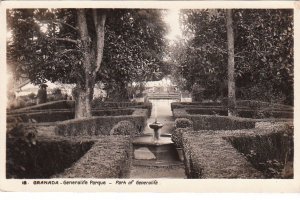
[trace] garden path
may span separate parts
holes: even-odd
[[[168,155],[161,156],[158,160],[153,153],[153,149],[146,145],[144,146],[139,146],[137,149],[135,146],[135,153],[134,151],[135,159],[133,160],[133,164],[130,175],[131,178],[186,178],[183,163],[178,160],[179,159],[174,159],[174,154],[178,153],[168,150]],[[148,142],[153,141],[153,130],[149,128],[149,124],[154,123],[157,117],[157,121],[164,124],[163,128],[160,131],[160,143],[171,143],[171,139],[170,136],[174,130],[174,120],[172,114],[171,107],[171,103],[176,100],[167,100],[157,99],[155,100],[150,100],[153,106],[152,111],[152,115],[147,121],[147,126],[144,131],[145,137],[136,138],[136,140]],[[160,148],[160,147],[155,151],[164,151],[164,147]],[[152,151],[151,153],[150,148]]]

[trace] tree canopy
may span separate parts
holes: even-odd
[[[45,80],[58,81],[65,83],[77,83],[83,72],[82,66],[83,60],[77,25],[76,13],[76,9],[16,9],[8,11],[8,29],[12,31],[12,37],[8,44],[8,61],[14,72],[17,77],[27,75],[34,83],[38,84],[44,82]],[[166,32],[166,25],[163,20],[161,10],[123,9],[104,10],[108,15],[105,26],[105,43],[103,53],[103,60],[101,68],[101,72],[98,73],[97,80],[101,80],[107,84],[111,82],[130,82],[142,80],[148,80],[159,79],[162,72],[161,66],[165,44],[164,36]],[[92,8],[86,14],[90,36],[94,42],[96,36],[96,31],[93,25]]]
[[[48,80],[52,82],[58,81],[64,83],[76,83],[76,92],[74,94],[77,98],[76,102],[81,101],[81,105],[75,107],[86,107],[86,110],[90,110],[90,102],[92,98],[95,84],[100,81],[105,84],[106,89],[119,88],[124,91],[126,85],[135,81],[158,79],[162,72],[163,55],[165,44],[164,37],[166,30],[166,26],[162,18],[163,11],[151,9],[13,9],[7,11],[8,30],[13,34],[7,45],[7,57],[8,63],[16,78],[26,76],[35,84],[39,84]],[[84,115],[92,112],[83,110],[80,114]]]
[[[289,9],[233,9],[233,22],[235,38],[235,70],[237,93],[237,98],[253,99],[253,98],[270,101],[275,100],[283,100],[287,103],[292,104],[293,98],[293,11]],[[227,56],[226,19],[224,10],[211,10],[181,10],[181,25],[185,38],[174,44],[171,50],[176,66],[176,75],[186,89],[191,90],[194,84],[198,84],[213,92],[217,97],[226,96],[227,73]]]

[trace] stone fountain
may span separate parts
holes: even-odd
[[[134,165],[148,165],[149,161],[151,166],[160,165],[170,165],[170,162],[173,163],[178,160],[178,157],[176,149],[170,137],[165,133],[160,133],[162,128],[164,127],[164,124],[159,122],[157,119],[157,107],[155,103],[154,105],[153,112],[154,116],[148,120],[148,129],[142,135],[138,136],[133,140],[134,154]]]
[[[158,123],[156,118],[155,121],[155,122],[149,125],[150,128],[154,130],[154,136],[153,134],[154,142],[159,142],[160,137],[159,128],[160,130],[163,126],[163,124],[159,122]]]

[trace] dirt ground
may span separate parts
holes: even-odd
[[[172,178],[177,179],[181,179],[186,178],[185,174],[184,167],[183,165],[172,167],[155,167],[139,166],[133,165],[131,170],[130,177],[131,178],[146,178],[144,179],[151,178],[168,178],[168,179]]]

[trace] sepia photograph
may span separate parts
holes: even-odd
[[[15,181],[22,192],[26,185],[39,187],[47,185],[79,186],[84,185],[110,187],[136,185],[156,187],[167,182],[189,183],[197,179],[201,188],[201,180],[224,182],[229,180],[254,181],[273,180],[277,183],[294,183],[293,190],[300,190],[300,186],[295,184],[294,103],[295,63],[294,59],[295,13],[300,11],[292,7],[254,6],[245,8],[220,6],[195,7],[182,5],[169,7],[162,3],[154,6],[103,6],[89,4],[85,7],[69,6],[41,6],[23,7],[20,2],[15,6],[4,6],[2,15],[5,22],[5,43],[1,43],[4,49],[6,92],[2,94],[6,100],[3,125],[6,134],[2,136],[5,146],[1,159],[5,181]],[[192,188],[197,191],[197,183]]]

